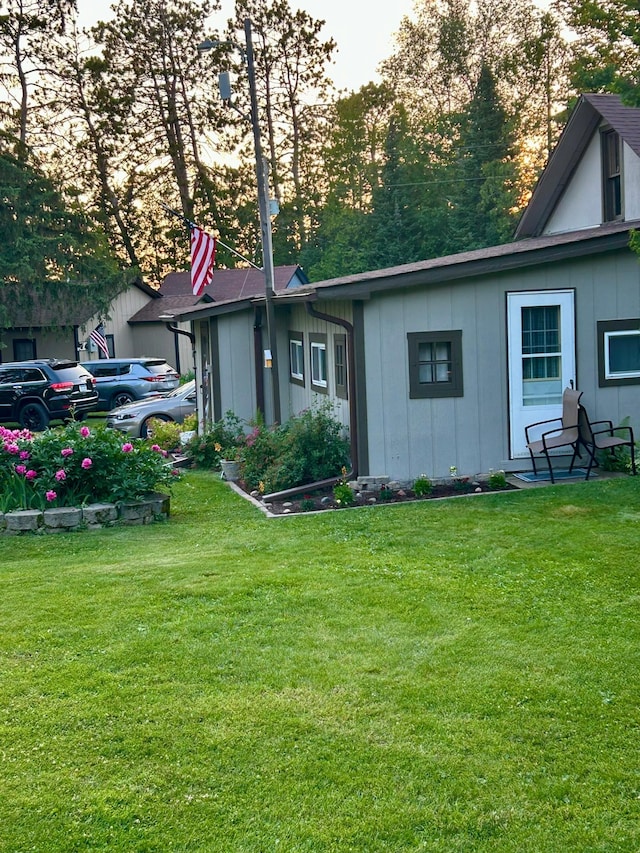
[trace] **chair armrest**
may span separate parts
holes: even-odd
[[[529,441],[529,430],[542,425],[547,424],[559,422],[561,424],[563,419],[559,418],[555,418],[553,419],[545,420],[538,422],[533,423],[525,426],[525,434],[527,442]],[[554,430],[550,430],[549,432],[556,432],[562,429],[562,425]]]
[[[606,422],[594,422],[597,423],[608,423],[611,425],[606,428],[598,430],[591,430],[594,437],[598,435],[608,434],[613,437],[616,432],[626,431],[628,433],[630,442],[634,442],[633,429],[629,426],[619,426],[613,427],[610,421]]]
[[[569,430],[574,429],[578,430],[578,434],[573,442],[567,442],[567,446],[574,443],[579,440],[579,435],[578,424],[570,425],[565,425],[561,423],[561,426],[555,429],[549,430],[542,433],[540,438],[542,441],[544,446],[546,447],[546,440],[548,436],[552,436],[556,434],[564,432],[565,430]]]

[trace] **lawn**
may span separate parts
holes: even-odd
[[[0,540],[0,851],[108,851],[112,853],[319,853],[432,851],[436,853],[578,853],[640,850],[638,554],[640,482],[632,478],[269,520],[209,473],[191,472],[175,488],[170,522],[149,527]]]

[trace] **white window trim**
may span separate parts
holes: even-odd
[[[295,347],[296,353],[296,364],[300,364],[304,365],[304,351],[303,340],[296,338],[289,338],[290,356],[290,376],[295,379],[302,381],[304,380],[304,372],[296,372],[293,368],[293,360],[291,357],[292,351],[292,347]]]
[[[325,389],[328,387],[327,372],[327,349],[326,342],[310,341],[311,363],[311,384],[316,387]],[[316,373],[316,365],[324,365],[324,377],[318,377]],[[314,351],[324,353],[324,359],[318,358],[314,358]]]
[[[616,330],[604,332],[604,371],[605,379],[613,379],[640,378],[640,370],[632,371],[612,371],[610,365],[610,350],[609,343],[611,338],[627,336],[633,336],[640,337],[640,329],[630,329],[628,330]]]

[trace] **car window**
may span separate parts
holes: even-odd
[[[171,374],[175,373],[174,369],[165,361],[154,361],[152,362],[145,362],[144,367],[151,373],[157,375]]]
[[[25,368],[20,371],[20,381],[27,382],[42,382],[45,378],[41,371],[36,368]]]
[[[0,368],[0,384],[4,384],[15,383],[20,381],[20,374],[18,369],[12,368]]]
[[[86,376],[86,372],[81,366],[67,367],[59,367],[53,366],[56,378],[55,382],[70,382],[77,383],[83,381]]]

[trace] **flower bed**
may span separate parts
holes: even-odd
[[[245,483],[239,482],[236,487],[237,491],[249,495],[263,510],[272,515],[285,515],[362,507],[383,504],[391,504],[438,499],[503,491],[517,490],[517,486],[507,482],[502,471],[499,476],[490,475],[487,479],[454,478],[433,484],[424,477],[417,480],[410,487],[391,482],[388,477],[360,477],[357,481],[347,482],[343,479],[337,482],[334,486],[288,496],[275,497],[267,496],[263,498],[258,490],[249,491]]]
[[[145,499],[160,487],[170,488],[173,479],[180,474],[167,463],[168,454],[156,444],[152,445],[142,440],[124,441],[118,432],[101,426],[93,428],[73,422],[64,427],[33,434],[26,430],[10,430],[0,426],[0,514],[9,514],[19,511],[45,511],[53,509],[81,507],[98,504],[120,505]]]

